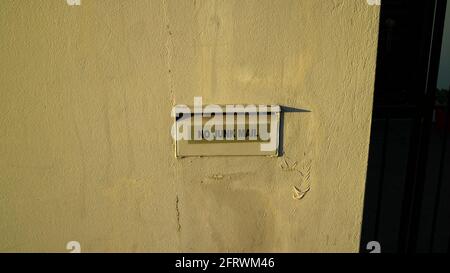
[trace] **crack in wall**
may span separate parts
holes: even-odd
[[[172,53],[173,49],[172,32],[170,26],[170,22],[168,12],[168,4],[167,0],[164,0],[163,4],[164,14],[164,22],[166,26],[167,34],[167,38],[166,42],[165,47],[167,54],[166,67],[167,65],[168,79],[169,89],[172,106],[176,104],[175,99],[173,84],[172,73]]]
[[[181,227],[182,229],[181,225],[180,220],[180,211],[179,206],[180,200],[179,202],[179,197],[177,194],[176,199],[176,209],[177,225],[177,231],[180,232],[181,232]]]

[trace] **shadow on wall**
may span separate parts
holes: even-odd
[[[284,140],[284,129],[285,131],[284,124],[284,117],[285,113],[308,113],[312,112],[310,110],[297,108],[285,106],[281,106],[280,122],[280,126],[279,145],[279,155],[280,157],[284,155],[284,143],[283,138]]]

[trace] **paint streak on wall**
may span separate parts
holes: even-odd
[[[367,5],[366,1],[264,0],[143,1],[132,0],[82,1],[81,6],[68,6],[64,0],[24,1],[2,0],[0,4],[0,187],[0,251],[64,251],[68,241],[80,241],[82,251],[342,251],[358,251],[371,117],[379,12],[379,7]],[[204,104],[213,103],[276,104],[309,111],[284,113],[283,158],[245,157],[175,159],[170,131],[172,123],[170,112],[173,104],[192,104],[194,96],[202,96]]]

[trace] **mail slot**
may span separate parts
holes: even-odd
[[[280,106],[276,105],[210,105],[203,108],[178,105],[174,108],[173,115],[175,119],[172,131],[172,135],[175,139],[175,153],[176,157],[202,156],[278,156],[279,144],[280,116]]]

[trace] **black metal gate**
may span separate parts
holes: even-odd
[[[379,241],[382,252],[448,252],[450,243],[450,193],[450,157],[448,139],[450,135],[450,120],[448,103],[441,99],[439,104],[436,103],[436,89],[445,16],[446,0],[424,0],[420,1],[396,0],[383,0],[381,9],[376,82],[368,169],[361,243],[361,252],[365,252],[367,243],[371,241]]]

